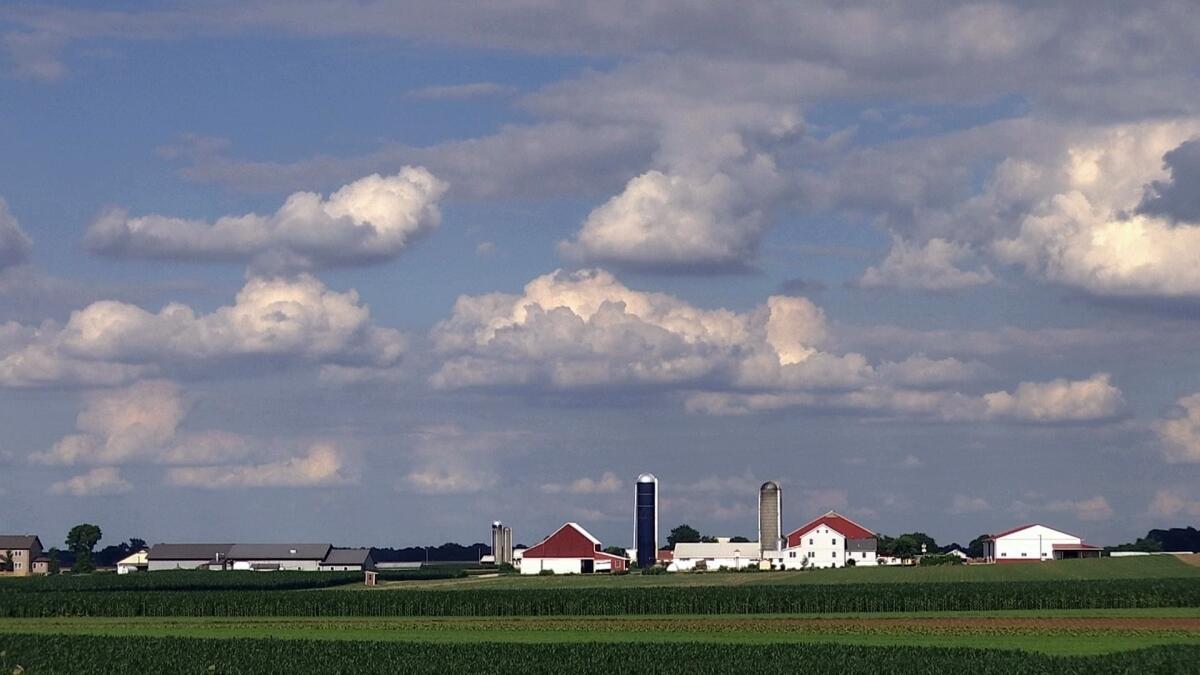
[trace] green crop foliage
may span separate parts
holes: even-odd
[[[919,584],[885,587],[879,585],[666,587],[544,589],[414,590],[402,592],[349,593],[336,591],[210,590],[199,592],[165,590],[129,590],[119,593],[92,590],[0,591],[0,617],[79,616],[297,616],[548,616],[581,615],[848,613],[1024,610],[1174,607],[1200,607],[1200,582],[1185,579],[1161,579],[991,583]]]
[[[363,572],[238,571],[172,570],[122,575],[107,574],[43,576],[6,579],[0,586],[0,596],[10,593],[27,593],[139,591],[295,590],[325,588],[363,582]],[[378,573],[380,579],[394,581],[451,579],[466,577],[466,571],[459,569],[442,568],[386,571]]]
[[[960,648],[888,646],[776,644],[754,645],[657,643],[641,644],[493,644],[384,643],[361,641],[321,642],[304,640],[160,638],[38,635],[0,635],[0,649],[7,669],[23,668],[25,672],[78,672],[85,658],[87,672],[195,673],[199,674],[250,673],[423,673],[474,672],[535,674],[542,673],[696,673],[702,675],[730,672],[732,663],[745,672],[803,672],[807,675],[842,675],[862,673],[880,675],[968,671],[985,675],[1059,674],[1190,673],[1200,661],[1200,647],[1166,646],[1095,657],[1059,657],[1012,651]]]

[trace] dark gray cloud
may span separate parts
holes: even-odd
[[[5,200],[0,196],[0,270],[25,261],[32,246],[32,240],[20,226],[17,220],[10,211]]]
[[[1164,167],[1170,172],[1170,179],[1151,181],[1137,210],[1142,213],[1164,216],[1172,220],[1194,223],[1200,222],[1200,137],[1183,143],[1163,156]]]

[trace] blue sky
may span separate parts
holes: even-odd
[[[110,539],[328,540],[349,546],[483,540],[492,519],[504,519],[527,544],[571,518],[613,544],[630,544],[632,479],[649,470],[662,480],[664,526],[686,521],[712,534],[753,535],[755,487],[767,479],[782,483],[786,528],[834,508],[885,534],[922,530],[948,542],[1037,520],[1109,544],[1199,518],[1200,384],[1194,353],[1200,295],[1200,236],[1197,65],[1186,48],[1198,20],[1184,3],[979,4],[763,3],[752,6],[499,4],[262,2],[12,4],[0,10],[0,494],[0,531],[36,531],[50,542],[79,520],[99,521]]]

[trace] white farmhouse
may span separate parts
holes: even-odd
[[[833,510],[789,533],[786,538],[786,547],[775,555],[780,556],[778,566],[784,569],[843,567],[852,559],[855,566],[873,566],[877,564],[876,534]]]
[[[984,541],[984,558],[987,562],[1004,563],[1036,562],[1040,561],[1070,558],[1100,557],[1102,549],[1085,543],[1080,537],[1039,524],[1029,524],[993,535]]]
[[[761,551],[758,542],[731,542],[729,538],[721,537],[715,542],[689,543],[679,543],[675,545],[672,559],[668,566],[668,571],[714,570],[723,569],[741,569],[758,566]]]

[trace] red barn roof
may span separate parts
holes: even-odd
[[[800,537],[819,526],[825,526],[837,532],[847,539],[866,539],[875,537],[875,533],[834,511],[830,511],[822,516],[789,533],[786,538],[788,547],[798,546]]]
[[[600,551],[600,541],[575,522],[567,522],[538,544],[525,550],[523,558],[593,558],[607,556]]]

